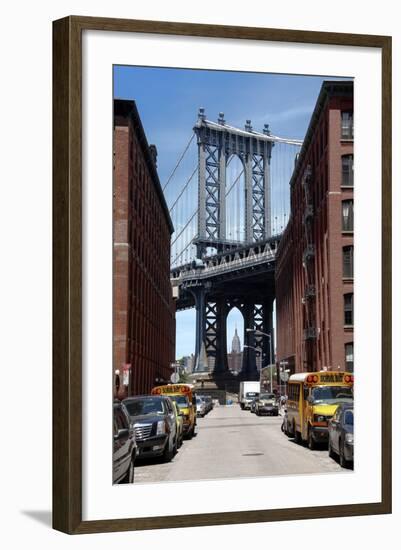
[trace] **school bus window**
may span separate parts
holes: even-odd
[[[350,387],[332,386],[325,386],[321,387],[316,387],[312,389],[311,397],[314,403],[321,402],[327,402],[334,401],[340,398],[348,398],[353,399],[352,389]]]
[[[306,386],[304,386],[304,393],[303,398],[305,402],[308,399],[309,395],[309,388]]]

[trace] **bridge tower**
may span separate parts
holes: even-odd
[[[226,173],[227,161],[231,155],[237,155],[243,164],[245,179],[245,244],[267,239],[271,236],[270,197],[270,164],[273,142],[267,124],[262,133],[254,132],[250,120],[246,121],[245,129],[241,130],[227,125],[223,113],[219,114],[218,123],[207,121],[204,109],[200,108],[194,131],[197,137],[199,166],[198,173],[198,234],[195,241],[198,258],[202,257],[207,247],[212,247],[220,251],[238,244],[229,241],[226,237]]]
[[[198,232],[195,241],[198,259],[203,259],[208,248],[214,248],[218,254],[242,246],[263,241],[271,237],[270,172],[271,153],[274,142],[266,124],[262,133],[253,131],[251,120],[247,120],[244,130],[235,128],[227,124],[224,118],[224,113],[220,113],[217,123],[207,120],[204,109],[200,108],[194,130],[197,138],[198,152]],[[234,302],[243,314],[245,331],[244,338],[246,346],[243,355],[242,377],[248,379],[257,379],[255,348],[261,353],[263,366],[274,361],[269,352],[272,348],[267,338],[257,334],[253,330],[272,333],[272,311],[273,297],[269,298],[263,295],[255,296],[246,287],[246,283],[241,284],[242,289],[229,303],[226,296],[216,297],[205,284],[200,281],[190,291],[194,298],[196,310],[196,326],[195,373],[208,372],[216,379],[228,376],[226,333],[227,316]],[[245,182],[245,237],[243,243],[227,240],[226,229],[226,184],[227,162],[231,155],[237,155],[242,162]]]

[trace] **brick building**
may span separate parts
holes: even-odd
[[[277,363],[283,362],[293,372],[327,369],[331,370],[344,369],[353,371],[353,133],[353,81],[324,81],[290,182],[291,204],[291,216],[277,252],[276,282],[277,338]]]
[[[156,147],[148,145],[138,112],[134,101],[114,100],[114,129],[113,234],[113,324],[113,357],[114,393],[120,396],[148,393],[157,382],[169,380],[171,372],[170,364],[175,360],[175,311],[170,282],[170,242],[173,228],[156,169]]]

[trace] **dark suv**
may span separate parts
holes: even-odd
[[[123,402],[127,409],[130,416],[131,421],[134,426],[135,436],[138,448],[138,458],[162,456],[165,462],[171,461],[177,450],[177,431],[175,415],[172,403],[168,397],[144,395],[126,398]]]
[[[113,406],[113,483],[133,483],[134,479],[134,463],[137,451],[133,427],[131,425],[128,413],[124,405],[119,400],[115,400]]]

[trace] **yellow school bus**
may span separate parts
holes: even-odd
[[[179,410],[183,417],[183,433],[188,439],[192,438],[195,432],[196,422],[196,398],[191,384],[186,384],[179,383],[175,384],[170,384],[154,387],[151,391],[151,395],[163,395],[167,396],[176,402]]]
[[[317,442],[328,442],[328,422],[334,414],[337,407],[341,402],[353,402],[353,388],[354,378],[353,374],[345,372],[320,371],[309,373],[297,373],[290,376],[288,383],[287,418],[285,433],[290,437],[294,437],[297,442],[307,441],[309,449],[314,449]]]

